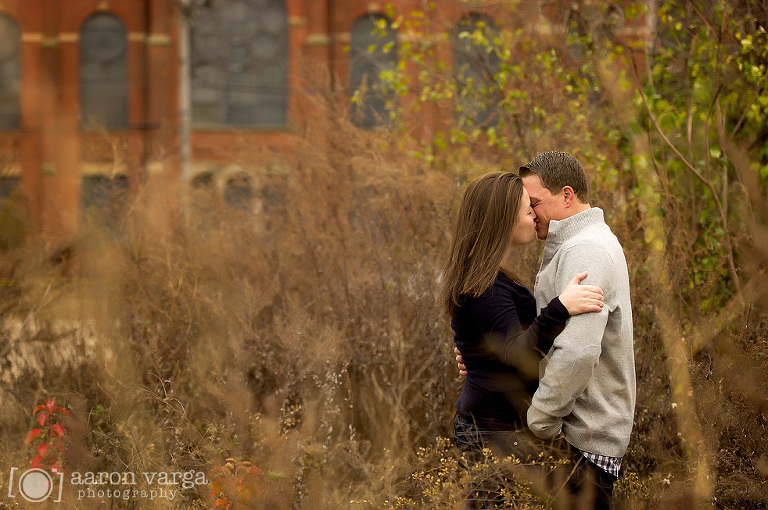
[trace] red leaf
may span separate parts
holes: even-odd
[[[45,443],[39,443],[36,448],[39,455],[40,457],[45,456],[49,448],[49,444]]]
[[[246,504],[247,503],[251,500],[252,492],[248,489],[243,489],[238,492],[236,500],[240,503]]]
[[[25,440],[25,445],[29,445],[35,437],[36,437],[43,431],[40,429],[32,429],[28,434],[26,439]]]
[[[54,424],[51,430],[59,437],[63,437],[65,433],[65,429],[63,427],[60,423],[55,423],[57,424]]]
[[[225,498],[217,498],[214,503],[214,508],[221,508],[219,507],[228,508],[230,507],[228,500]]]
[[[41,466],[41,462],[44,460],[42,456],[38,455],[32,459],[31,464],[33,468],[39,467]]]
[[[33,411],[33,415],[38,413],[41,410],[46,408],[46,406],[41,404],[41,405],[36,406],[36,407]]]
[[[55,404],[55,397],[52,397],[52,398],[46,401],[46,406],[50,414],[54,412]]]
[[[37,415],[37,419],[40,425],[43,426],[49,414],[47,411],[43,411],[45,412],[42,412]]]

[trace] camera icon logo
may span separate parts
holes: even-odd
[[[8,498],[15,498],[14,491],[14,486],[18,493],[26,500],[33,503],[38,503],[47,500],[53,493],[55,489],[55,484],[51,475],[45,470],[38,468],[32,468],[25,471],[18,477],[15,485],[14,482],[18,468],[12,467],[10,472]],[[54,502],[61,501],[63,485],[63,476],[59,476],[58,493]]]

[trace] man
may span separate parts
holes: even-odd
[[[527,413],[528,426],[535,435],[543,439],[564,439],[575,454],[578,470],[571,482],[574,491],[594,498],[595,508],[609,508],[615,482],[628,445],[633,422],[635,399],[635,375],[632,320],[628,271],[623,251],[616,237],[605,223],[602,209],[589,205],[587,178],[581,165],[573,156],[562,152],[547,152],[537,156],[519,171],[535,212],[537,238],[546,240],[541,267],[537,275],[534,290],[538,310],[561,292],[573,274],[586,270],[588,277],[581,282],[603,288],[605,304],[602,311],[570,317],[565,327],[540,365],[540,382]]]

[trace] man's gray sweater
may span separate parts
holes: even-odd
[[[564,220],[550,222],[541,268],[536,279],[535,294],[538,310],[560,294],[573,276],[586,270],[589,275],[581,282],[603,288],[605,303],[602,312],[573,315],[540,365],[540,383],[527,414],[529,427],[540,438],[553,438],[562,430],[567,441],[581,451],[613,457],[621,457],[625,454],[632,429],[636,394],[632,315],[627,264],[621,245],[604,220],[603,210],[593,207]]]

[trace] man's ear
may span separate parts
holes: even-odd
[[[574,190],[569,186],[564,186],[562,189],[564,204],[566,208],[570,208],[576,198]]]

